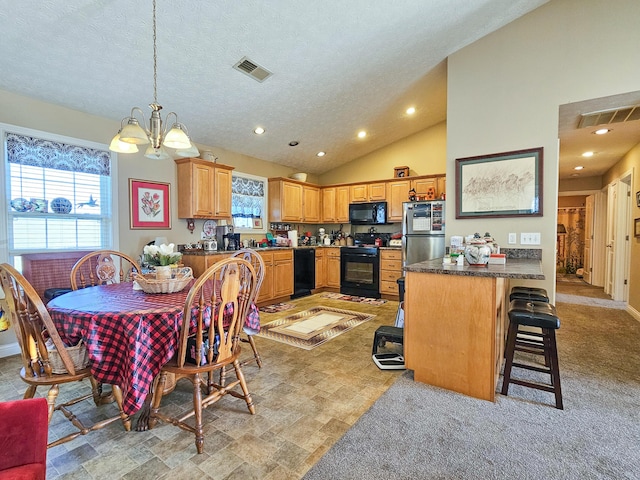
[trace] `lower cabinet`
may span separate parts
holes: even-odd
[[[380,252],[380,285],[379,287],[380,293],[386,297],[390,297],[399,298],[399,288],[396,280],[402,276],[402,254],[401,250],[392,250],[382,249]]]
[[[326,286],[326,273],[327,257],[325,254],[325,249],[321,248],[315,248],[315,289],[321,288]]]
[[[341,284],[340,259],[340,248],[327,248],[325,253],[326,257],[326,287],[340,288]]]
[[[282,297],[292,295],[294,286],[293,253],[292,248],[280,251],[258,251],[265,264],[265,276],[256,303],[261,303]]]
[[[231,256],[231,253],[216,253],[214,254],[197,255],[193,254],[183,254],[182,259],[182,263],[187,267],[191,267],[194,278],[198,278],[200,276],[210,267],[216,263]]]

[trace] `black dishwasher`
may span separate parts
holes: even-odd
[[[294,292],[291,296],[292,299],[306,296],[311,294],[311,290],[315,288],[315,248],[296,248],[294,251]]]

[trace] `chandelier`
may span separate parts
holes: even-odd
[[[122,119],[120,129],[111,141],[109,149],[119,153],[133,153],[138,152],[138,145],[144,145],[149,144],[144,155],[148,158],[162,160],[171,158],[164,147],[176,149],[176,155],[183,157],[195,157],[199,156],[199,151],[190,140],[185,126],[178,122],[177,114],[173,112],[167,113],[166,122],[168,126],[171,115],[175,116],[175,121],[168,133],[165,125],[163,130],[163,121],[159,111],[163,108],[157,101],[157,56],[156,33],[156,0],[153,0],[153,63],[154,101],[149,106],[152,110],[149,122],[149,130],[145,130],[140,126],[147,124],[143,112],[139,107],[133,107],[130,116]],[[142,118],[142,122],[134,115],[138,112]]]

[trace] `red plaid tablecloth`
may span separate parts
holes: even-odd
[[[53,299],[47,304],[47,308],[65,344],[74,346],[82,339],[87,345],[93,375],[99,382],[119,385],[123,392],[123,410],[131,416],[140,409],[149,391],[154,378],[160,371],[161,367],[173,357],[177,346],[177,337],[182,321],[182,312],[189,289],[171,294],[149,294],[133,289],[131,283],[121,283],[86,288],[71,292]],[[253,304],[244,327],[253,332],[259,331],[259,311]]]

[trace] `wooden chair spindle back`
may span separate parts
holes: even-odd
[[[77,261],[73,267],[71,273],[71,286],[73,290],[92,286],[123,282],[128,281],[132,281],[132,272],[135,271],[141,274],[141,269],[138,263],[132,258],[121,252],[110,250],[99,250],[87,254]]]

